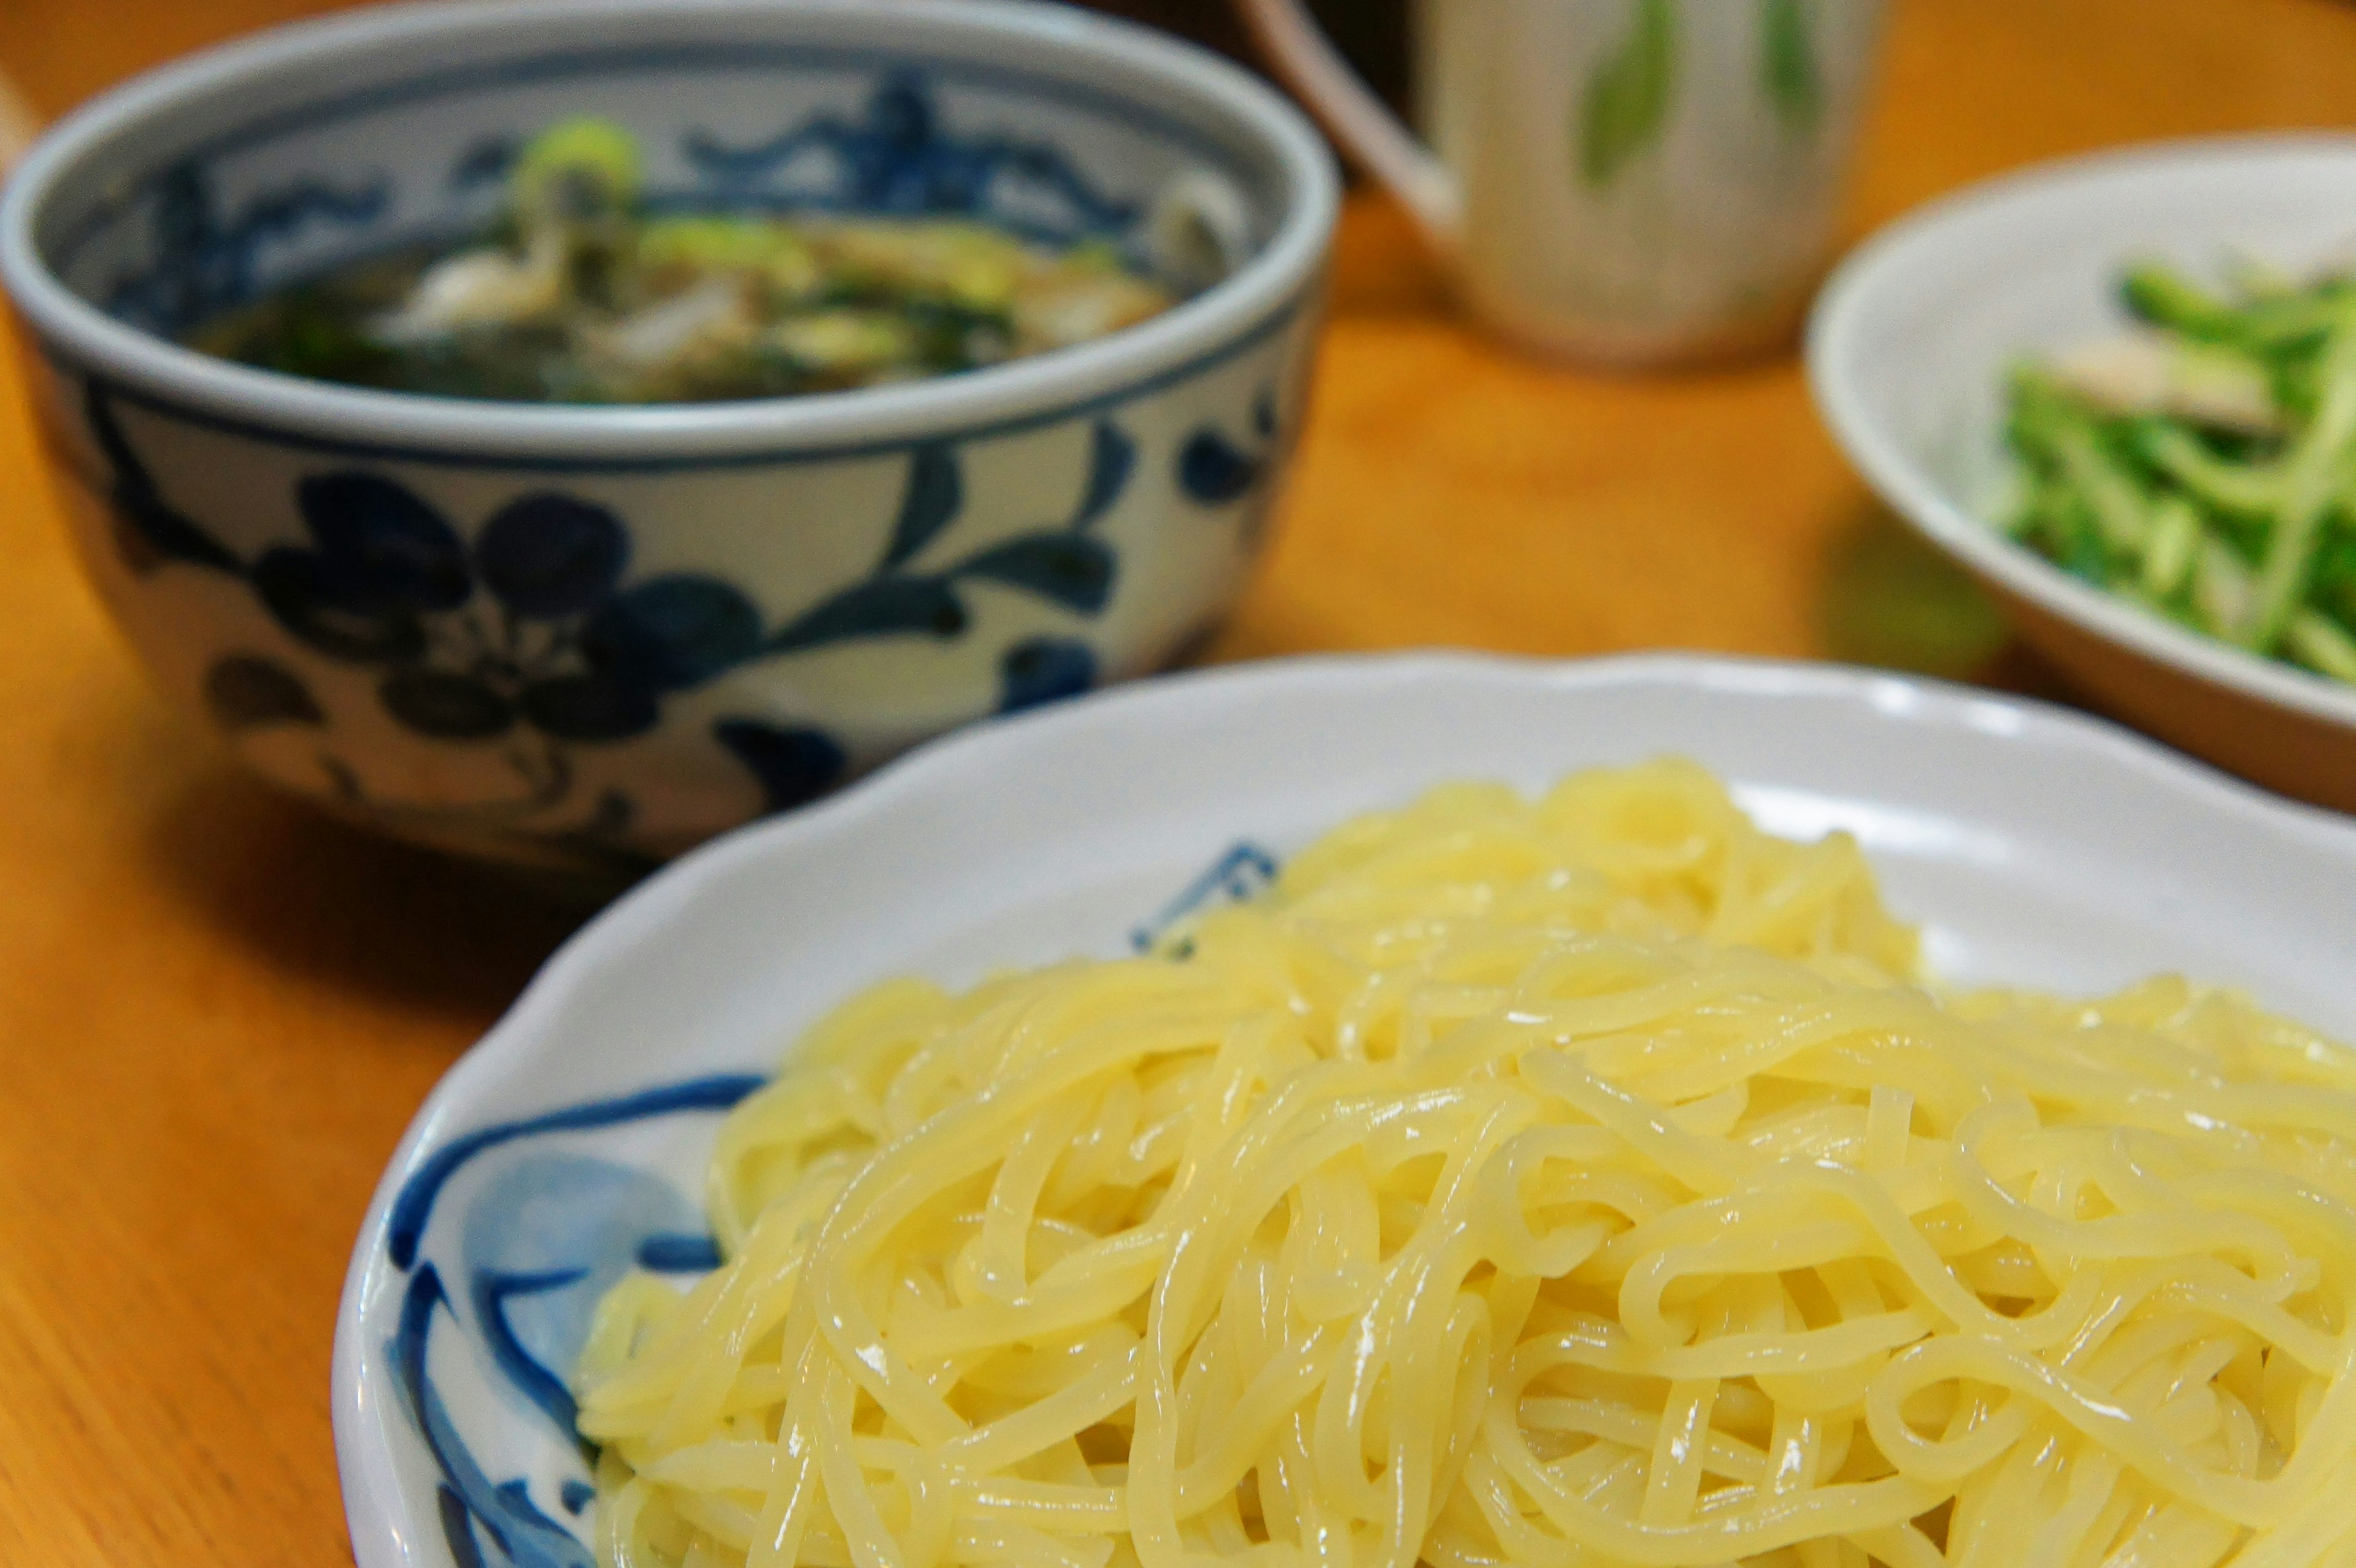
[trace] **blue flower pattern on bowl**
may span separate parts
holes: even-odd
[[[899,466],[895,497],[880,515],[812,517],[778,504],[779,528],[862,531],[873,539],[863,571],[826,587],[712,569],[729,549],[689,548],[694,570],[673,570],[682,515],[599,494],[604,475],[707,472],[696,462],[520,462],[492,489],[457,477],[511,466],[478,456],[293,438],[171,404],[92,371],[71,381],[126,590],[207,577],[241,582],[261,621],[201,654],[195,699],[245,758],[287,785],[397,830],[495,853],[595,864],[631,861],[745,816],[697,796],[698,827],[648,805],[657,746],[671,783],[734,775],[765,811],[813,800],[940,724],[1066,699],[1200,645],[1207,608],[1143,611],[1189,532],[1215,530],[1238,563],[1258,545],[1269,483],[1296,433],[1280,415],[1280,385],[1300,375],[1306,302],[1296,298],[1243,336],[1173,370],[1077,404],[911,442],[776,454],[780,483],[880,457]],[[672,136],[688,185],[656,193],[661,205],[967,216],[1045,240],[1141,244],[1143,201],[1108,187],[1046,136],[950,124],[928,65],[875,65],[859,108],[803,112],[773,135],[737,142],[691,125]],[[245,190],[206,151],[166,165],[85,218],[59,266],[103,230],[110,210],[145,235],[93,288],[123,319],[170,333],[248,301],[313,267],[367,253],[411,232],[399,182],[382,172],[309,173]],[[976,697],[956,712],[862,731],[855,698],[812,704],[792,661],[856,644],[963,648]],[[188,490],[180,451],[148,432],[177,428],[284,453],[268,464],[299,531],[257,538],[252,504],[231,517]],[[490,201],[529,125],[466,141],[437,178],[463,204]],[[1068,425],[1077,439],[1045,465],[1010,471],[995,448]],[[1162,410],[1174,387],[1197,408],[1173,429]],[[469,760],[458,774],[417,761],[418,747]],[[707,471],[773,461],[734,453]],[[976,473],[1001,487],[977,505]],[[1123,528],[1123,507],[1156,521]],[[1006,610],[1010,594],[1045,613]]]
[[[1064,522],[991,543],[929,572],[910,565],[958,518],[965,489],[955,448],[936,443],[914,450],[896,520],[874,571],[771,631],[748,594],[714,575],[675,572],[624,582],[632,550],[628,528],[607,509],[553,491],[532,491],[497,508],[467,544],[445,517],[399,482],[363,469],[332,469],[301,477],[294,499],[310,542],[271,547],[248,562],[166,503],[114,415],[107,388],[91,382],[84,412],[113,469],[111,492],[121,547],[134,571],[172,560],[242,577],[282,629],[327,660],[382,670],[376,696],[390,718],[417,737],[460,746],[530,738],[507,754],[529,792],[498,810],[531,814],[560,805],[573,787],[567,746],[616,744],[656,729],[664,699],[747,663],[865,638],[910,635],[955,640],[971,625],[960,583],[994,582],[1089,616],[1106,608],[1119,568],[1115,551],[1089,532],[1130,486],[1136,446],[1111,421],[1096,423],[1083,493]],[[712,737],[755,774],[769,811],[803,804],[841,782],[849,763],[845,749],[821,731],[728,717],[713,723]],[[327,720],[299,676],[256,654],[234,653],[215,665],[206,682],[212,713],[227,729]],[[1001,713],[1087,691],[1098,673],[1095,652],[1079,639],[1030,637],[1001,655]],[[579,832],[611,837],[626,831],[633,814],[627,796],[609,790]],[[327,765],[338,795],[357,805],[368,798],[358,773],[330,754]]]
[[[922,73],[905,69],[889,72],[876,88],[862,121],[851,123],[833,114],[819,114],[758,145],[733,148],[707,132],[691,133],[681,149],[715,191],[740,203],[760,201],[766,183],[824,153],[825,184],[798,192],[796,204],[868,213],[985,218],[1033,236],[1066,241],[1126,233],[1139,216],[1139,205],[1101,193],[1055,146],[1000,136],[960,138],[947,134]]]
[[[421,1161],[396,1195],[387,1221],[386,1257],[407,1279],[396,1330],[381,1349],[405,1413],[438,1472],[438,1516],[454,1568],[589,1568],[594,1556],[559,1515],[581,1516],[591,1500],[594,1450],[579,1439],[568,1376],[585,1340],[595,1302],[632,1267],[689,1277],[718,1266],[723,1258],[694,1207],[665,1179],[623,1161],[561,1146],[567,1135],[597,1135],[677,1117],[722,1115],[767,1082],[761,1074],[712,1074],[480,1128],[452,1139]],[[444,1325],[460,1335],[509,1407],[528,1413],[574,1454],[573,1472],[554,1482],[552,1513],[522,1476],[495,1481],[434,1371],[434,1329]],[[1130,934],[1139,947],[1202,909],[1256,897],[1275,879],[1279,861],[1270,850],[1248,840],[1234,844]],[[485,1157],[503,1155],[508,1162],[478,1181],[448,1252],[429,1249],[428,1236],[447,1239],[452,1227],[433,1224],[440,1200],[460,1173]]]

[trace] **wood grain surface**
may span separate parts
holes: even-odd
[[[421,1096],[588,909],[529,883],[365,838],[250,785],[152,695],[78,577],[48,493],[12,353],[0,344],[0,795],[8,814],[0,839],[0,1563],[59,1568],[333,1563],[348,1560],[327,1416],[330,1329],[348,1250],[374,1179]],[[1648,380],[1599,377],[1515,357],[1465,330],[1396,215],[1364,197],[1348,213],[1317,402],[1280,539],[1215,656],[1450,643],[1562,656],[1659,645],[1973,668],[1994,645],[1981,607],[1878,515],[1815,423],[1793,358]],[[2356,108],[2356,11],[2325,0],[1898,0],[1883,91],[1852,205],[1858,230],[1962,182],[2034,159],[2131,139],[2241,128],[2335,124]],[[4,0],[0,62],[44,115],[166,55],[316,7],[301,0]],[[2007,655],[1977,672],[2032,687],[2045,677]]]

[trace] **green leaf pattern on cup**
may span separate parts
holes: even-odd
[[[1776,117],[1787,132],[1799,136],[1814,133],[1824,111],[1824,89],[1816,60],[1806,0],[1761,0],[1762,80],[1764,94]]]
[[[1676,69],[1677,22],[1675,0],[1635,0],[1633,29],[1597,68],[1581,100],[1577,133],[1577,161],[1585,183],[1599,189],[1610,186],[1630,161],[1659,141],[1667,123]]]
[[[1679,36],[1678,0],[1633,0],[1631,28],[1595,69],[1579,102],[1574,129],[1574,155],[1581,178],[1593,189],[1610,187],[1632,161],[1659,143],[1667,127],[1678,69]],[[1825,111],[1826,90],[1816,53],[1809,0],[1758,0],[1760,89],[1777,123],[1791,135],[1804,138],[1815,133]]]

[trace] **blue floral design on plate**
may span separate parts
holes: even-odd
[[[399,1400],[436,1465],[438,1520],[455,1568],[589,1568],[593,1557],[576,1532],[534,1500],[528,1478],[492,1479],[435,1381],[429,1352],[436,1325],[447,1323],[481,1350],[481,1361],[577,1456],[578,1473],[555,1481],[557,1507],[576,1517],[590,1504],[595,1452],[576,1432],[576,1406],[566,1377],[584,1345],[596,1302],[631,1268],[692,1276],[724,1261],[693,1205],[663,1179],[610,1159],[546,1146],[543,1139],[609,1130],[682,1115],[718,1115],[731,1110],[768,1081],[757,1073],[700,1077],[490,1125],[455,1138],[419,1163],[395,1196],[387,1221],[386,1258],[408,1277],[396,1329],[382,1348]],[[1256,897],[1277,875],[1277,857],[1254,842],[1238,840],[1130,935],[1142,952],[1176,923],[1210,904]],[[442,1197],[460,1172],[503,1149],[522,1151],[477,1186],[457,1227],[455,1258],[426,1256],[425,1240]]]

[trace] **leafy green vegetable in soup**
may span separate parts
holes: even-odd
[[[978,222],[648,211],[639,149],[626,131],[599,119],[573,119],[548,128],[521,153],[511,172],[506,212],[493,231],[455,246],[420,247],[356,263],[202,325],[187,337],[193,347],[263,368],[371,388],[481,399],[573,403],[643,403],[764,398],[854,388],[953,373],[1076,344],[1146,320],[1175,302],[1103,242],[1050,251]]]
[[[2091,583],[2195,630],[2345,682],[2356,683],[2356,275],[2334,273],[2302,283],[2245,267],[2231,291],[2211,291],[2165,267],[2147,264],[2126,274],[2121,297],[2141,325],[2135,331],[2013,372],[2005,434],[2018,463],[2018,496],[2001,523],[2014,537]]]

